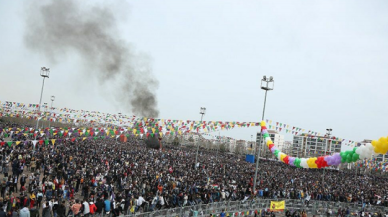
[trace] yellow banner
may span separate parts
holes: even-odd
[[[273,211],[284,211],[285,207],[285,201],[271,201],[270,210]]]

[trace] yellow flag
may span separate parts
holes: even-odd
[[[83,142],[86,138],[87,137],[83,137],[82,141],[83,139]]]
[[[56,140],[54,139],[51,140],[53,145],[54,145]]]
[[[270,210],[273,211],[283,211],[285,208],[285,202],[284,200],[282,201],[271,201]]]
[[[17,146],[19,144],[22,142],[20,141],[17,141],[15,142]]]

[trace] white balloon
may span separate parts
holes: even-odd
[[[363,145],[359,147],[356,149],[356,153],[358,154],[360,159],[367,159],[371,158],[374,153],[375,155],[374,148],[370,143],[365,144],[367,145]]]
[[[363,150],[365,146],[364,145],[359,147],[358,147],[355,152],[357,153],[355,154],[361,155],[362,151]]]
[[[301,158],[301,162],[300,165],[304,168],[309,168],[307,162],[308,159],[305,158]]]
[[[365,147],[372,151],[374,151],[374,146],[370,143],[368,143],[364,146],[367,146]]]

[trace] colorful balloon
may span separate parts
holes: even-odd
[[[348,151],[337,153],[332,154],[334,155],[316,157],[308,158],[297,158],[289,156],[277,149],[270,138],[267,130],[265,121],[262,121],[261,124],[263,137],[266,139],[266,143],[271,152],[281,161],[289,165],[298,167],[299,168],[324,168],[330,166],[338,165],[341,163],[348,163],[355,162],[361,159],[371,158],[373,154],[386,154],[388,151],[388,137],[382,137],[378,140],[372,141],[372,144],[368,143],[368,144],[353,148],[353,149]]]

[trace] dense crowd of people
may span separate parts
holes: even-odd
[[[256,165],[246,162],[243,157],[230,154],[201,150],[198,158],[199,164],[195,164],[196,150],[183,146],[169,146],[164,144],[163,150],[148,149],[141,138],[130,137],[127,142],[121,143],[114,139],[81,140],[77,141],[64,140],[53,145],[39,144],[35,146],[30,142],[1,147],[0,156],[1,165],[0,202],[0,217],[38,217],[40,212],[43,217],[78,215],[107,214],[114,216],[129,213],[151,211],[158,209],[172,208],[224,201],[245,201],[255,198],[279,199],[283,198],[304,200],[308,205],[309,200],[337,201],[362,204],[362,206],[373,205],[388,206],[388,179],[369,175],[357,175],[343,171],[327,169],[323,177],[322,170],[302,169],[288,166],[279,162],[266,160],[260,161],[257,186],[257,191],[253,192],[253,178]],[[18,141],[25,139],[22,135],[13,134],[11,138],[0,138]]]

